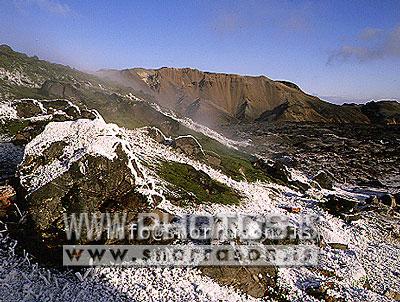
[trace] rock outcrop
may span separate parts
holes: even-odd
[[[85,120],[62,122],[53,122],[47,125],[43,132],[27,145],[23,161],[18,170],[22,188],[26,193],[26,209],[33,228],[40,238],[49,247],[58,246],[66,241],[64,220],[63,215],[86,213],[125,211],[129,212],[132,219],[136,214],[153,208],[161,199],[146,182],[141,166],[124,135],[124,131],[114,125],[106,124],[103,120],[97,119],[93,121]],[[85,232],[78,242],[87,243],[95,239],[84,236]]]
[[[46,80],[40,89],[40,91],[43,95],[47,95],[48,97],[65,98],[75,98],[79,96],[79,93],[77,88],[73,85],[69,83],[65,83],[57,81],[50,80]]]
[[[253,166],[258,169],[262,171],[269,177],[281,183],[294,187],[298,188],[300,191],[305,192],[312,187],[308,182],[306,182],[294,178],[291,172],[288,167],[283,161],[279,160],[273,161],[275,160],[266,160],[262,158],[259,158],[253,162]]]
[[[154,140],[159,143],[165,143],[166,141],[166,137],[161,130],[155,127],[146,127],[145,130],[146,130],[149,137],[150,137]]]
[[[173,146],[174,148],[190,157],[201,159],[205,157],[205,154],[202,147],[198,141],[192,136],[190,135],[186,135],[188,136],[182,136],[178,137],[173,140]]]
[[[333,189],[334,177],[331,173],[324,171],[320,170],[313,178],[313,180],[317,182],[321,187],[325,189],[331,190]]]
[[[88,119],[93,120],[99,117],[96,111],[86,109],[84,106],[79,107],[67,100],[43,100],[39,101],[31,99],[22,99],[8,102],[0,102],[0,182],[14,176],[17,166],[22,160],[25,145],[42,132],[48,123],[54,121],[70,121],[80,119]]]
[[[8,185],[4,186],[0,186],[0,219],[4,217],[7,213],[8,209],[10,208],[16,197],[16,193],[13,187]]]
[[[68,100],[59,99],[53,100],[42,100],[40,101],[32,99],[22,99],[20,100],[15,100],[8,103],[4,103],[0,105],[5,112],[6,108],[10,113],[7,117],[7,115],[0,116],[0,124],[3,124],[5,129],[10,128],[9,125],[16,122],[20,123],[20,127],[12,127],[10,135],[17,135],[17,140],[22,140],[29,141],[33,138],[31,134],[37,134],[41,132],[46,124],[52,121],[68,121],[80,119],[90,119],[92,120],[98,117],[98,113],[93,110],[89,110],[84,107],[80,108]],[[11,132],[17,128],[14,134]]]

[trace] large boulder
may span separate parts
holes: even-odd
[[[333,188],[334,181],[334,177],[331,173],[324,171],[320,170],[313,178],[313,180],[318,183],[321,187],[325,189],[332,190]]]
[[[261,158],[260,158],[253,162],[253,166],[256,168],[263,170],[267,175],[278,180],[282,181],[286,183],[289,183],[292,179],[290,172],[286,165],[283,162],[279,161],[265,160]]]
[[[84,107],[79,107],[68,100],[60,99],[54,100],[44,100],[40,102],[46,110],[48,114],[51,114],[55,116],[60,116],[65,115],[67,120],[74,120],[82,118],[87,119],[94,119],[98,116],[97,112],[88,109]],[[54,118],[53,119],[54,121],[58,121]]]
[[[77,88],[73,85],[69,83],[67,83],[56,81],[50,80],[46,80],[40,89],[41,93],[50,97],[67,98],[78,98],[79,96],[79,92]]]
[[[201,159],[205,157],[205,154],[202,147],[198,141],[194,137],[190,135],[176,137],[173,143],[173,147],[177,149],[179,151],[189,156],[194,158]]]
[[[45,110],[41,104],[41,103],[35,100],[29,99],[24,99],[22,100],[16,101],[14,107],[17,113],[18,117],[23,118],[31,118],[36,116],[41,115],[46,113]]]
[[[161,130],[156,127],[145,127],[145,131],[147,132],[148,136],[154,140],[159,143],[165,143],[166,141],[166,137]]]
[[[21,99],[6,103],[0,104],[0,111],[6,111],[10,114],[0,116],[0,134],[3,133],[10,137],[13,137],[13,143],[20,145],[25,145],[41,132],[48,123],[52,121],[68,121],[80,119],[95,119],[100,117],[97,112],[93,110],[89,110],[84,107],[80,108],[68,100],[43,100],[39,101],[31,99]]]
[[[83,120],[63,122],[52,122],[47,125],[43,132],[27,145],[25,150],[24,159],[19,169],[19,173],[21,185],[26,194],[26,202],[25,206],[34,231],[48,247],[57,247],[66,241],[64,219],[64,215],[87,213],[92,214],[100,212],[129,212],[129,217],[134,217],[139,213],[153,209],[161,199],[154,191],[150,184],[147,184],[143,170],[136,155],[132,152],[132,148],[124,131],[115,125],[106,124],[102,119],[93,120]],[[84,237],[84,233],[78,242],[84,244],[90,242],[93,238]]]

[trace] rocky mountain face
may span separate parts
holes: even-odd
[[[162,114],[148,103],[142,100],[152,101],[152,97],[139,91],[109,82],[92,75],[58,64],[54,64],[13,51],[9,46],[0,45],[0,100],[8,100],[28,98],[41,99],[67,99],[77,105],[96,109],[103,116],[106,121],[115,123],[122,127],[133,128],[147,126],[156,126],[160,128],[168,135],[179,130],[179,124],[171,118]]]
[[[375,105],[368,106],[346,105],[340,106],[329,103],[302,91],[296,84],[285,81],[275,81],[263,76],[245,76],[230,74],[203,72],[195,69],[185,68],[170,68],[164,67],[159,69],[147,69],[137,68],[122,70],[101,70],[96,74],[105,79],[111,80],[153,96],[158,103],[183,115],[208,125],[218,125],[222,123],[235,123],[241,121],[250,122],[254,121],[269,122],[279,121],[329,123],[399,123],[400,104],[394,102],[374,103]],[[371,112],[382,112],[376,116]]]

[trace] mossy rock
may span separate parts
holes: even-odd
[[[25,128],[29,125],[29,121],[19,120],[9,120],[2,124],[0,122],[0,134],[13,137],[14,136],[19,132]]]
[[[159,176],[166,181],[171,184],[171,189],[181,197],[179,198],[173,198],[172,202],[176,202],[180,205],[186,205],[191,202],[200,204],[207,203],[215,203],[229,205],[239,205],[241,196],[236,191],[222,183],[212,179],[209,175],[202,171],[197,170],[193,167],[189,165],[175,162],[163,162],[159,168]]]

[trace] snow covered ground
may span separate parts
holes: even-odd
[[[36,85],[35,81],[28,77],[24,71],[16,69],[12,71],[7,70],[3,68],[0,68],[0,79],[3,80],[7,81],[12,84],[29,87],[34,88],[38,88],[41,86],[37,84]]]
[[[245,198],[240,206],[212,205],[198,205],[182,208],[171,204],[168,200],[164,200],[159,207],[177,215],[190,214],[208,214],[237,213],[262,215],[275,214],[288,215],[292,223],[300,225],[303,215],[318,215],[321,220],[317,227],[326,242],[348,244],[349,250],[334,249],[328,246],[322,248],[319,269],[300,267],[293,268],[289,267],[278,269],[279,287],[287,289],[287,300],[292,301],[318,301],[305,293],[304,289],[310,284],[332,282],[336,285],[330,292],[330,296],[341,297],[345,301],[393,301],[383,295],[389,290],[400,292],[400,245],[391,232],[382,222],[383,218],[371,213],[351,224],[347,224],[338,218],[334,217],[316,205],[324,192],[312,188],[306,196],[287,187],[271,183],[235,181],[221,172],[203,163],[176,152],[170,147],[158,143],[149,138],[144,129],[124,130],[98,119],[94,121],[82,120],[75,122],[50,123],[44,132],[28,146],[28,152],[40,152],[42,146],[57,139],[75,137],[75,143],[96,153],[115,157],[113,150],[116,136],[123,143],[138,163],[146,163],[143,167],[147,183],[152,181],[158,194],[162,195],[167,186],[157,176],[150,166],[161,160],[166,160],[189,164],[213,178],[240,192]],[[0,239],[0,297],[5,301],[127,301],[133,300],[160,301],[228,301],[257,300],[228,287],[223,286],[192,268],[102,268],[76,274],[66,271],[49,271],[45,268],[33,264],[29,257],[14,254],[15,241],[7,239],[5,231]],[[301,214],[289,213],[282,206],[301,207]],[[50,174],[55,175],[62,172],[65,166],[58,166],[54,163]],[[4,106],[2,110],[11,117],[15,114]],[[236,142],[221,140],[232,147]],[[367,280],[372,290],[365,288]],[[334,272],[327,277],[324,271]],[[70,162],[77,154],[70,154]],[[353,194],[339,191],[330,193]],[[305,178],[297,172],[297,178]],[[203,127],[195,130],[202,131]],[[210,135],[208,129],[205,134]]]
[[[250,297],[239,293],[231,288],[220,286],[209,278],[204,276],[196,269],[176,268],[111,268],[85,269],[81,274],[70,271],[64,271],[50,270],[35,264],[30,255],[23,256],[15,254],[16,241],[0,234],[0,301],[7,301],[98,301],[222,301],[227,300],[231,301],[254,300]]]

